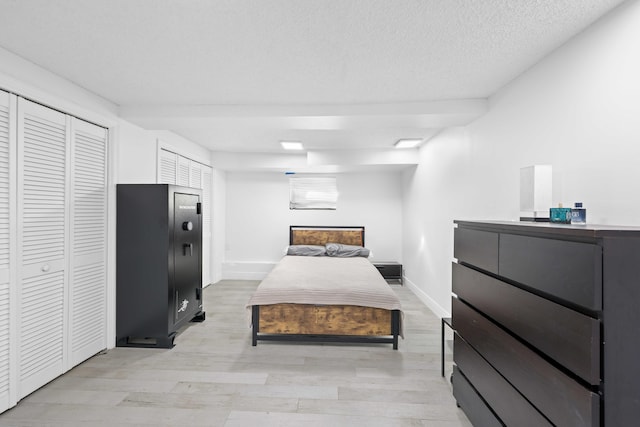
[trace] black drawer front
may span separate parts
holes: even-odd
[[[508,426],[535,427],[553,425],[543,416],[515,389],[499,374],[474,350],[462,339],[456,334],[454,338],[454,361],[468,380],[503,422]]]
[[[464,411],[468,418],[474,426],[491,427],[503,427],[504,425],[492,412],[482,399],[456,367],[454,365],[452,377],[453,392],[458,404]]]
[[[459,261],[473,265],[481,269],[494,273],[498,273],[498,248],[499,234],[495,233],[459,227],[454,230],[454,255]]]
[[[375,264],[375,268],[376,267],[383,277],[388,278],[402,278],[402,264]]]
[[[452,274],[452,290],[460,298],[536,348],[592,385],[600,385],[600,322],[595,319],[466,267],[454,263]]]
[[[500,234],[499,275],[594,311],[602,310],[602,250],[599,246],[592,244],[506,234]]]
[[[453,327],[470,345],[528,400],[555,425],[583,427],[599,425],[600,400],[597,394],[591,392],[559,370],[476,311],[457,298],[453,298]]]

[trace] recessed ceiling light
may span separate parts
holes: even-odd
[[[302,150],[303,146],[301,142],[289,141],[281,141],[280,143],[283,148],[287,150]]]
[[[421,139],[400,139],[394,144],[395,148],[414,148],[418,146],[423,140]]]

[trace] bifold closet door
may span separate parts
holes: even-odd
[[[202,189],[202,170],[203,166],[199,163],[194,161],[190,161],[190,165],[189,170],[190,170],[189,177],[189,187],[193,188]]]
[[[178,155],[169,151],[162,149],[159,150],[158,173],[157,182],[167,184],[174,184],[175,185],[177,181]]]
[[[67,149],[69,142],[68,122],[70,118],[64,114],[20,98],[18,104],[18,204],[17,225],[18,235],[17,272],[18,312],[18,375],[17,394],[20,399],[61,374],[65,371],[66,353],[65,342],[67,326],[67,298],[65,286],[67,282],[66,256],[68,221],[67,217],[69,170]]]
[[[177,164],[177,169],[176,184],[180,186],[188,187],[191,185],[190,174],[190,165],[191,161],[184,157],[178,155]]]
[[[15,398],[11,396],[10,380],[11,364],[11,352],[13,348],[13,334],[11,329],[13,309],[12,298],[15,294],[11,292],[11,277],[14,270],[15,252],[13,235],[15,216],[13,215],[15,192],[15,147],[15,97],[0,90],[0,413],[13,405]]]
[[[106,348],[106,260],[107,236],[106,223],[107,205],[106,200],[107,180],[107,131],[103,128],[73,117],[71,124],[71,202],[70,207],[71,239],[69,299],[70,327],[69,339],[70,361],[68,369]]]

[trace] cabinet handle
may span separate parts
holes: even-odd
[[[193,254],[193,244],[191,243],[186,243],[183,245],[184,255],[185,256],[192,256]]]
[[[48,272],[50,269],[50,265],[48,264],[46,264],[42,266],[41,269],[42,272]]]

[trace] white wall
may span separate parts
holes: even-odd
[[[62,78],[0,47],[0,88],[10,91],[37,102],[60,110],[66,113],[89,120],[104,126],[110,126],[115,125],[117,114],[117,106],[111,102],[104,99],[76,85],[72,82]]]
[[[157,183],[157,166],[158,140],[163,147],[203,164],[210,165],[210,151],[194,143],[168,131],[149,131],[123,120],[119,120],[118,133],[118,152],[117,157],[118,183]]]
[[[222,267],[225,255],[226,239],[226,172],[214,169],[213,171],[212,200],[212,220],[213,222],[212,229],[212,284],[222,280]]]
[[[401,175],[396,172],[366,173],[345,173],[336,175],[339,194],[337,211],[311,210],[307,211],[289,210],[289,178],[281,173],[226,172],[227,189],[226,212],[226,252],[222,277],[226,279],[261,279],[283,255],[283,250],[288,245],[289,225],[365,226],[365,244],[373,253],[372,260],[401,261],[401,226],[402,216]]]
[[[420,163],[416,170],[403,176],[404,205],[403,254],[408,284],[437,314],[446,315],[450,312],[451,266],[453,251],[453,219],[486,219],[517,220],[519,212],[519,168],[536,164],[551,164],[553,168],[553,203],[562,202],[567,206],[576,201],[584,202],[589,223],[636,225],[640,222],[640,200],[638,196],[640,145],[640,54],[636,45],[640,37],[640,1],[636,0],[624,4],[532,68],[491,98],[489,113],[465,128],[451,129],[430,140],[420,151]]]
[[[120,119],[118,129],[118,151],[116,160],[117,174],[117,183],[136,183],[147,184],[156,182],[156,171],[157,147],[156,138],[151,134],[142,128]]]

